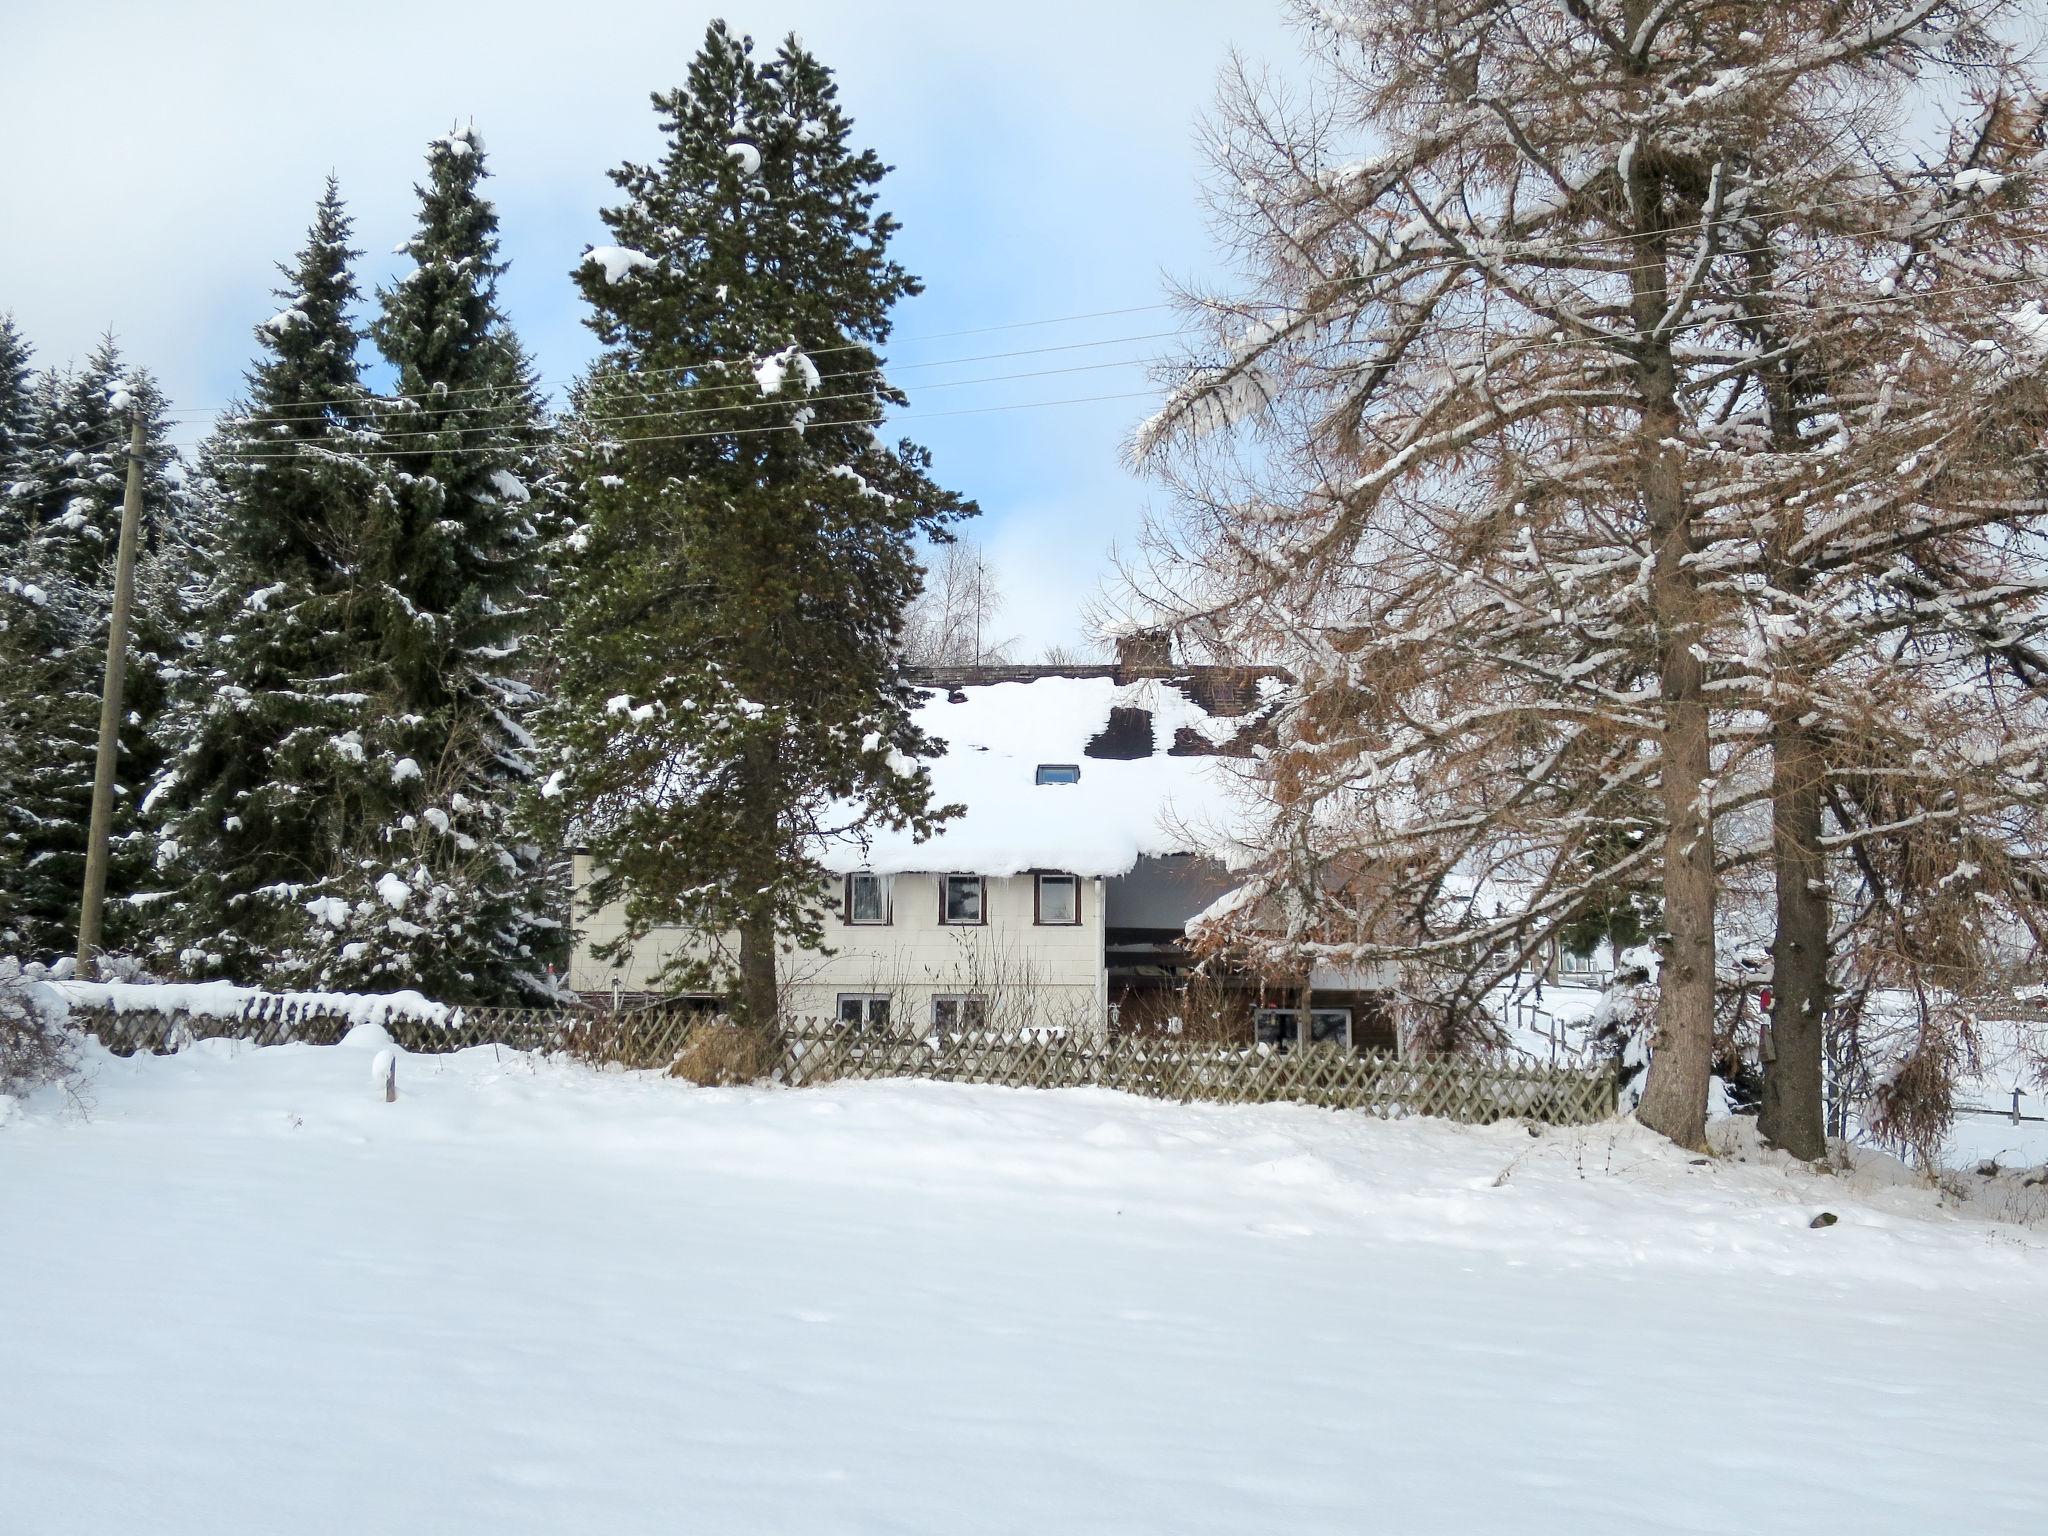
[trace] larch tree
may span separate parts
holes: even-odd
[[[225,417],[199,456],[215,547],[196,652],[164,727],[171,758],[148,797],[158,821],[159,943],[170,963],[185,973],[283,985],[315,984],[328,957],[319,934],[356,874],[359,829],[384,825],[408,778],[398,723],[371,707],[386,687],[371,622],[375,607],[364,556],[369,525],[392,526],[397,516],[383,470],[379,407],[360,379],[349,218],[330,177],[303,249],[288,267],[280,312],[255,327],[262,354],[248,376],[248,399]],[[411,889],[394,876],[378,898],[392,920],[405,924]]]
[[[1877,740],[1875,712],[1838,693],[1860,675],[1894,742],[1920,739],[1941,714],[1863,624],[1856,640],[1800,654],[1799,636],[1833,626],[1909,547],[1951,547],[2031,515],[2009,476],[1984,506],[1957,492],[1963,470],[2027,431],[2027,385],[1983,361],[2023,341],[2026,213],[1985,241],[1966,192],[2018,171],[2030,83],[1995,35],[2008,7],[1991,0],[1732,7],[1699,0],[1379,1],[1299,7],[1318,76],[1313,95],[1293,106],[1238,73],[1216,132],[1218,208],[1255,290],[1247,300],[1202,299],[1220,353],[1191,360],[1136,447],[1177,489],[1178,523],[1156,530],[1148,595],[1191,636],[1220,651],[1292,661],[1304,686],[1264,778],[1271,854],[1246,912],[1283,913],[1280,931],[1234,935],[1279,957],[1400,962],[1440,1033],[1475,1013],[1482,993],[1560,929],[1637,892],[1660,924],[1658,1013],[1640,1118],[1684,1145],[1701,1145],[1713,1042],[1716,918],[1726,855],[1716,825],[1760,807],[1773,811],[1780,881],[1807,882],[1825,757],[1798,759],[1808,725],[1826,741]],[[1941,72],[1963,78],[1999,129],[1924,156],[1906,138],[1906,106]],[[1968,407],[1939,414],[1937,374],[1969,383]],[[1953,261],[1923,258],[1950,226],[1973,230]],[[2004,804],[2026,769],[2023,739],[2005,748]],[[2002,300],[1967,322],[1965,295],[1989,280]],[[1786,1029],[1777,1045],[1812,1060],[1809,1038]],[[1819,1076],[1787,1086],[1806,1116]],[[1832,936],[1795,911],[1801,945]],[[1813,697],[1829,689],[1840,710],[1811,721]],[[1799,589],[1800,573],[1825,567],[1826,591]]]
[[[654,98],[667,148],[659,161],[613,172],[625,200],[602,213],[615,243],[592,250],[576,274],[607,350],[578,394],[588,524],[565,584],[548,736],[557,754],[543,802],[592,858],[591,902],[622,902],[630,937],[671,925],[703,936],[698,969],[733,987],[743,1019],[765,1028],[777,1014],[778,946],[820,943],[825,845],[881,825],[929,832],[944,811],[929,804],[928,740],[916,729],[896,661],[904,610],[919,588],[915,545],[974,509],[932,481],[923,449],[877,437],[885,411],[905,398],[885,380],[879,355],[895,304],[921,287],[887,252],[897,222],[875,207],[885,167],[871,150],[857,151],[830,72],[793,37],[763,63],[748,40],[713,22],[681,88]]]

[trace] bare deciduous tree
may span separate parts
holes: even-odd
[[[1009,661],[1017,639],[998,635],[994,623],[1004,603],[996,576],[980,546],[970,540],[957,539],[936,547],[934,558],[926,570],[923,589],[906,612],[900,655],[908,664],[922,666],[953,666],[1003,663]]]
[[[2032,896],[2023,873],[2041,793],[2037,683],[2009,664],[1990,692],[1973,690],[1984,659],[2031,643],[2039,621],[2043,293],[2040,89],[1999,39],[2006,0],[1880,0],[1745,7],[1691,0],[1356,0],[1296,7],[1317,83],[1291,98],[1236,67],[1212,134],[1217,209],[1253,296],[1188,296],[1216,350],[1189,360],[1134,449],[1174,490],[1176,517],[1155,527],[1131,583],[1198,648],[1290,662],[1303,685],[1266,767],[1267,857],[1245,911],[1279,927],[1216,936],[1271,956],[1401,964],[1421,1030],[1454,1037],[1484,991],[1561,927],[1621,890],[1647,891],[1661,917],[1658,1019],[1641,1118],[1682,1144],[1701,1144],[1713,1040],[1716,913],[1731,868],[1762,861],[1774,874],[1778,955],[1795,1000],[1777,1015],[1778,1128],[1812,1156],[1834,871],[1937,838],[1949,873],[2024,926]],[[1969,105],[1932,149],[1910,140],[1907,108],[1939,79]],[[1988,922],[1951,954],[1979,974],[1998,943]],[[1891,886],[1892,911],[1932,907]]]

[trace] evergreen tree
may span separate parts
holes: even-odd
[[[777,944],[820,942],[821,842],[883,824],[928,832],[944,813],[929,806],[929,775],[912,761],[932,746],[916,729],[893,661],[905,607],[919,587],[912,542],[975,510],[931,481],[926,452],[908,443],[885,448],[874,433],[884,408],[904,398],[884,380],[875,348],[888,336],[890,307],[920,286],[886,251],[897,223],[874,208],[884,167],[873,151],[854,152],[830,72],[792,37],[769,63],[756,63],[750,41],[713,22],[683,88],[654,98],[668,148],[659,163],[613,172],[626,200],[602,214],[617,244],[590,251],[577,277],[608,350],[579,396],[589,527],[565,600],[549,729],[560,763],[545,790],[558,827],[573,819],[599,873],[589,893],[599,903],[621,898],[631,933],[674,924],[706,936],[720,979],[735,979],[742,1015],[759,1026],[776,1012]]]
[[[127,371],[112,338],[106,338],[81,366],[41,377],[7,491],[10,563],[0,604],[0,786],[6,794],[0,833],[0,903],[13,947],[39,958],[67,952],[75,939],[93,782],[107,631],[125,486],[131,408],[144,416],[143,541],[151,546],[172,535],[184,513],[185,498],[161,391],[146,371]],[[162,609],[159,584],[140,580],[131,639],[109,878],[108,942],[122,945],[135,931],[122,902],[135,891],[148,861],[136,814],[136,791],[153,770],[151,724],[163,700],[163,648],[176,620]]]
[[[11,315],[0,314],[0,551],[12,550],[18,539],[12,519],[10,490],[18,475],[19,458],[24,451],[32,417],[33,395],[31,387],[33,350],[19,330]]]
[[[201,453],[215,538],[214,573],[204,597],[201,641],[166,733],[177,753],[150,797],[162,819],[156,857],[164,887],[162,941],[182,969],[255,983],[302,984],[317,977],[326,950],[309,936],[352,888],[358,829],[385,825],[410,770],[383,733],[403,728],[376,713],[388,680],[377,664],[374,580],[364,568],[366,529],[398,516],[380,469],[376,403],[359,379],[348,216],[330,177],[303,250],[285,272],[284,308],[255,329],[261,349],[243,406],[226,418]],[[388,905],[401,923],[406,898],[393,889]]]
[[[525,719],[534,704],[525,648],[543,575],[543,519],[558,496],[547,427],[529,366],[497,304],[497,215],[479,191],[486,167],[482,142],[473,130],[457,130],[430,145],[419,230],[404,248],[415,268],[385,292],[370,332],[396,373],[396,398],[386,406],[388,495],[362,530],[360,622],[381,677],[363,731],[366,753],[390,764],[390,783],[328,887],[301,948],[320,984],[368,989],[411,986],[450,1002],[511,1003],[546,994],[546,966],[559,955],[563,928],[536,846],[513,836],[512,815],[532,770]]]

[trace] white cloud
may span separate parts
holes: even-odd
[[[0,310],[12,308],[45,362],[81,355],[110,326],[135,360],[156,369],[181,406],[214,405],[238,388],[256,323],[275,312],[276,266],[299,245],[323,176],[334,169],[355,217],[365,291],[391,268],[390,248],[407,235],[426,141],[473,117],[488,146],[512,269],[506,301],[548,379],[571,375],[592,350],[568,274],[583,246],[606,238],[596,210],[614,195],[605,171],[659,146],[647,93],[678,84],[713,9],[656,0],[621,0],[597,14],[549,0],[455,7],[371,0],[343,11],[262,3],[47,7],[10,17],[0,60],[0,115],[12,147],[0,167],[9,238],[0,243]],[[722,10],[767,47],[791,26],[836,70],[859,136],[896,166],[883,200],[906,224],[897,250],[930,288],[900,314],[900,359],[963,356],[1165,327],[1165,313],[928,344],[913,339],[940,331],[1157,301],[1161,271],[1201,271],[1211,263],[1196,187],[1195,123],[1230,46],[1280,60],[1293,55],[1272,0],[966,7],[954,0],[854,6],[813,1]],[[1127,533],[1135,489],[1113,462],[1123,427],[1143,411],[1139,402],[910,424],[939,454],[943,478],[990,507],[985,530],[1047,598],[1091,585],[1108,532]],[[935,390],[937,381],[1141,354],[1138,343],[1119,349],[905,373],[919,412],[1142,388],[1137,369],[1055,375],[1011,385]],[[1057,507],[1072,545],[1051,561],[1006,509]],[[1121,506],[1078,505],[1122,485]]]

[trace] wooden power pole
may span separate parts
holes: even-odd
[[[77,954],[77,974],[91,979],[100,943],[125,680],[126,653],[133,593],[133,569],[141,515],[144,437],[142,402],[131,394],[131,436],[105,672]]]

